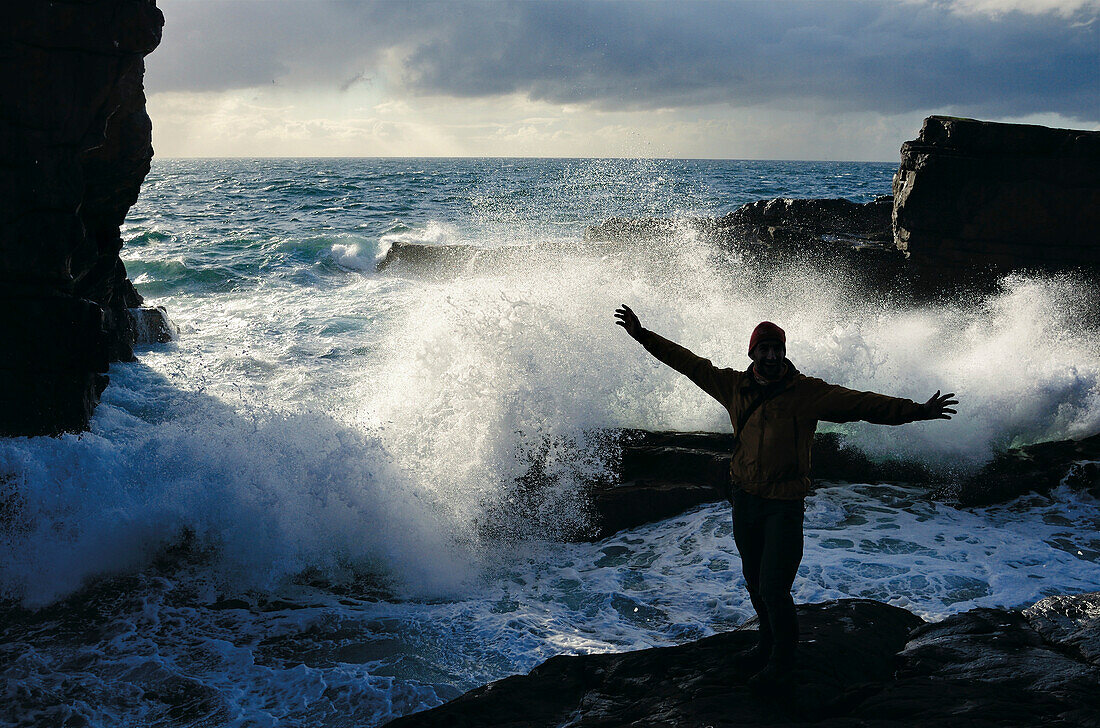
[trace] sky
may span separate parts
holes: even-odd
[[[915,137],[925,116],[936,114],[1100,130],[1100,0],[734,0],[711,2],[645,0],[489,2],[338,2],[327,0],[157,0],[166,18],[162,43],[146,60],[146,89],[157,157],[232,156],[457,156],[646,157],[898,161],[901,142]]]

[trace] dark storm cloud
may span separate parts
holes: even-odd
[[[1004,13],[997,16],[953,13],[943,2],[794,2],[667,3],[663,2],[381,3],[276,2],[250,3],[161,2],[167,19],[164,45],[149,61],[150,90],[209,90],[275,83],[346,85],[349,79],[384,72],[407,93],[478,97],[515,93],[554,103],[585,103],[601,109],[644,109],[691,106],[709,103],[795,105],[809,101],[839,109],[893,113],[947,107],[975,115],[1010,116],[1049,111],[1094,121],[1100,116],[1100,18],[1095,6],[1072,15]]]

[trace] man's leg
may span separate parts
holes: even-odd
[[[759,590],[770,620],[773,635],[774,645],[769,668],[773,667],[773,672],[786,671],[792,666],[799,635],[796,609],[791,591],[803,553],[803,532],[804,506],[801,501],[773,502],[763,523],[764,545],[761,557]]]
[[[746,667],[751,667],[750,663],[762,658],[766,660],[773,647],[772,628],[766,604],[760,591],[761,571],[761,563],[764,552],[765,540],[764,522],[760,514],[761,498],[738,491],[733,496],[733,532],[735,543],[742,562],[742,569],[750,599],[759,620],[759,642],[752,655],[746,659]]]

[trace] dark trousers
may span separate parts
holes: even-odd
[[[735,489],[732,495],[734,539],[742,561],[744,576],[752,604],[759,618],[761,645],[781,659],[793,658],[799,635],[796,611],[791,590],[803,553],[804,500],[766,499]]]

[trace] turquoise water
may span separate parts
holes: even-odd
[[[1072,277],[1013,277],[985,300],[896,308],[862,295],[840,271],[756,269],[685,230],[667,242],[637,241],[613,252],[587,250],[584,229],[614,216],[692,217],[722,215],[746,201],[782,195],[868,200],[889,192],[892,164],[627,160],[302,160],[157,160],[123,230],[125,265],[149,304],[165,305],[182,331],[178,342],[140,350],[138,362],[115,364],[90,434],[0,442],[0,472],[10,472],[15,513],[0,535],[0,586],[4,594],[0,667],[7,695],[0,722],[15,725],[372,725],[431,705],[559,654],[674,644],[730,628],[749,616],[726,509],[716,504],[591,545],[565,542],[591,526],[586,483],[605,472],[616,452],[591,432],[607,427],[726,431],[726,414],[686,381],[652,361],[612,323],[614,306],[628,301],[650,327],[730,367],[742,365],[748,333],[760,319],[779,321],[788,332],[790,356],[802,370],[844,385],[922,399],[941,387],[959,392],[959,418],[897,427],[846,426],[854,445],[877,457],[904,457],[967,470],[1009,444],[1100,432],[1100,338],[1080,316],[1096,293]],[[1067,489],[976,512],[930,503],[910,486],[825,484],[808,502],[806,555],[795,590],[799,601],[868,595],[934,618],[977,606],[1026,604],[1046,594],[1098,589],[1100,505]],[[376,272],[377,258],[397,241],[494,247],[552,240],[556,253],[524,255],[439,280]],[[534,494],[516,483],[534,462],[549,476]]]

